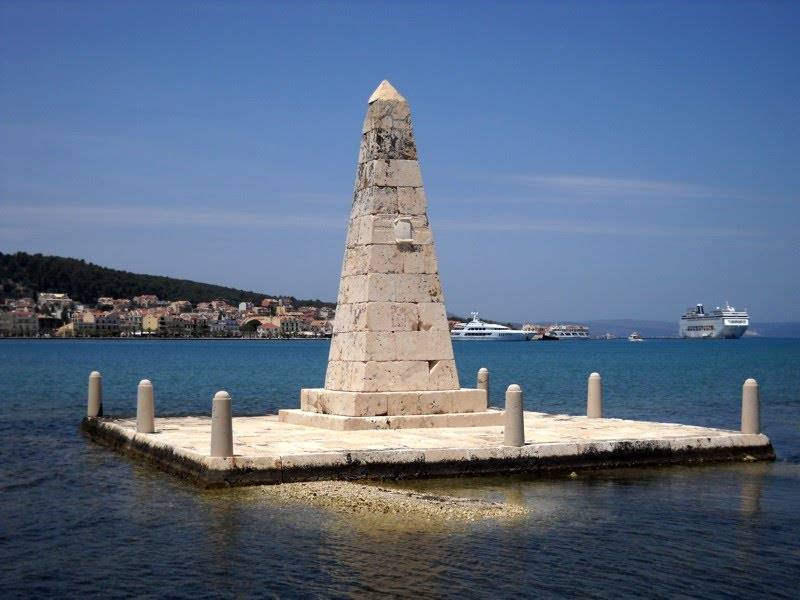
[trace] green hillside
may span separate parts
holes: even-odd
[[[0,253],[0,300],[7,298],[31,297],[40,292],[65,292],[74,300],[87,304],[94,304],[99,297],[128,298],[143,294],[154,294],[164,300],[188,300],[193,303],[218,299],[224,299],[233,303],[244,301],[258,303],[263,299],[278,297],[267,294],[187,280],[151,275],[139,274],[102,267],[79,259],[19,252],[12,254]],[[294,305],[334,306],[334,303],[289,297]]]

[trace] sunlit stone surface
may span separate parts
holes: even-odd
[[[525,412],[523,447],[504,446],[503,426],[437,427],[431,420],[452,418],[449,414],[420,416],[419,428],[342,431],[286,423],[273,416],[233,417],[234,457],[224,458],[208,456],[211,422],[208,416],[156,418],[155,434],[138,434],[134,418],[87,418],[81,427],[89,436],[120,451],[146,458],[161,468],[211,486],[242,485],[330,479],[391,478],[483,473],[538,472],[592,468],[713,461],[774,460],[774,451],[766,435],[678,424]],[[315,415],[341,422],[347,417]],[[396,417],[370,418],[379,423]]]
[[[436,419],[437,426],[496,424],[499,415],[488,410],[485,390],[460,389],[451,342],[433,238],[427,215],[426,201],[408,103],[387,80],[382,82],[370,98],[362,132],[351,213],[348,228],[333,332],[324,389],[302,389],[300,411],[282,411],[280,418],[317,427],[341,427],[341,423],[319,415],[336,415],[357,418],[366,417],[452,414],[454,419]],[[392,427],[409,427],[419,419],[398,419],[383,422]],[[371,421],[350,421],[348,428],[374,427]]]

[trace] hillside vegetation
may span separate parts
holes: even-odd
[[[268,294],[175,278],[134,273],[103,267],[78,259],[19,252],[11,254],[0,253],[0,300],[8,298],[32,297],[41,292],[66,292],[72,299],[85,304],[94,304],[99,297],[128,298],[143,294],[154,294],[161,299],[172,300],[187,300],[193,303],[218,299],[224,299],[232,303],[245,302],[260,303],[263,298],[278,298]],[[296,305],[334,306],[334,303],[288,297]]]

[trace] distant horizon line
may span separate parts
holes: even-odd
[[[44,257],[50,257],[82,261],[90,265],[106,269],[125,272],[137,275],[156,277],[162,277],[205,285],[226,287],[230,287],[247,293],[275,297],[300,298],[295,294],[280,294],[251,290],[236,286],[202,281],[183,277],[130,271],[119,267],[109,267],[96,263],[89,259],[72,256],[65,256],[41,252],[32,252],[18,249],[4,252],[0,249],[0,254],[11,255],[15,254],[40,255]],[[643,317],[600,317],[584,319],[516,319],[512,318],[504,319],[486,319],[500,323],[540,323],[544,324],[567,323],[587,323],[591,322],[611,324],[615,322],[633,321],[641,323],[664,324],[677,322],[680,317],[679,313],[674,319]],[[778,321],[774,320],[753,322],[751,318],[751,328],[756,322],[765,325],[795,325],[800,324],[800,320],[794,320]],[[319,297],[314,300],[327,304],[337,305],[336,300],[327,300]],[[457,311],[448,311],[448,315],[456,315]],[[59,290],[52,290],[48,293],[55,293]]]

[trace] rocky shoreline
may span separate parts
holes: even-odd
[[[304,483],[291,483],[262,487],[264,493],[280,501],[305,503],[313,506],[351,514],[403,516],[441,520],[475,521],[486,519],[513,519],[526,515],[528,510],[522,506],[475,499],[416,492],[411,490],[390,489],[371,484],[357,483],[345,481],[320,481]]]

